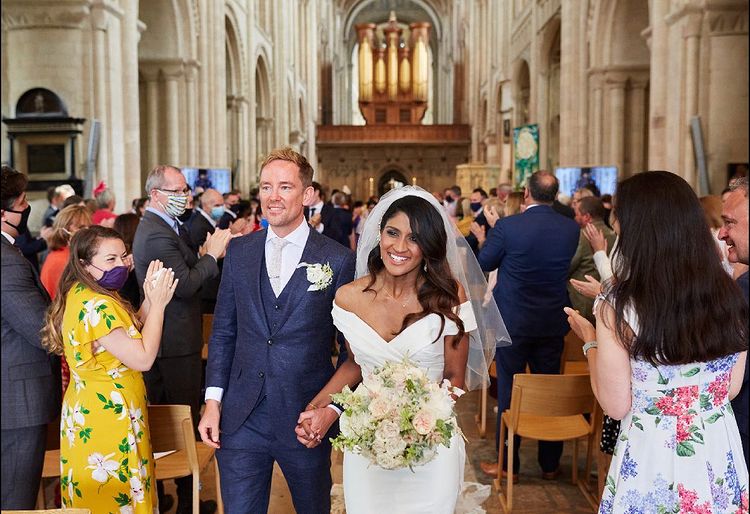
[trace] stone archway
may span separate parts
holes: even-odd
[[[385,171],[378,180],[378,195],[381,196],[396,187],[401,187],[409,184],[408,180],[400,170],[395,168],[390,168]]]

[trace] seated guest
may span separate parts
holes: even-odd
[[[97,209],[92,216],[92,223],[95,225],[101,225],[111,228],[117,216],[114,212],[115,204],[115,197],[111,190],[109,190],[104,182],[101,182],[94,191],[94,197],[96,201],[96,205]]]

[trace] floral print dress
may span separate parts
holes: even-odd
[[[145,514],[159,513],[155,488],[154,467],[148,429],[146,392],[142,374],[128,368],[103,348],[93,349],[94,342],[117,328],[123,328],[133,338],[142,338],[127,312],[111,297],[98,294],[82,284],[77,284],[68,292],[62,328],[65,358],[70,368],[71,380],[63,399],[61,421],[61,493],[63,506],[67,508],[87,508],[96,513],[122,513]]]
[[[736,421],[728,397],[731,370],[738,357],[735,353],[709,362],[669,366],[654,366],[642,360],[631,360],[632,404],[630,413],[624,418],[599,509],[599,513],[657,514],[674,513],[699,514],[748,513],[748,474]]]

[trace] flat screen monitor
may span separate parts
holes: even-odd
[[[576,190],[586,186],[588,184],[592,183],[598,188],[600,195],[608,194],[614,195],[618,179],[616,166],[592,166],[590,167],[559,167],[555,169],[555,174],[559,181],[560,185],[559,190],[561,194],[571,197]]]
[[[199,168],[183,167],[182,172],[186,179],[188,185],[194,194],[196,194],[196,188],[200,187],[204,190],[212,188],[223,194],[228,192],[232,189],[231,174],[231,170],[226,168]]]

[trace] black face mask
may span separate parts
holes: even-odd
[[[230,207],[230,210],[235,214],[239,215],[242,207],[240,204],[235,204]]]
[[[454,201],[453,197],[451,196],[445,196],[445,202],[449,203],[453,203]]]
[[[184,213],[177,218],[178,219],[183,223],[187,221],[191,217],[193,209],[185,209]]]
[[[27,225],[29,216],[31,211],[31,206],[29,205],[22,211],[18,211],[10,209],[7,209],[6,212],[10,212],[18,214],[21,214],[21,218],[17,226],[7,221],[5,223],[12,227],[20,234],[25,233],[27,229]]]

